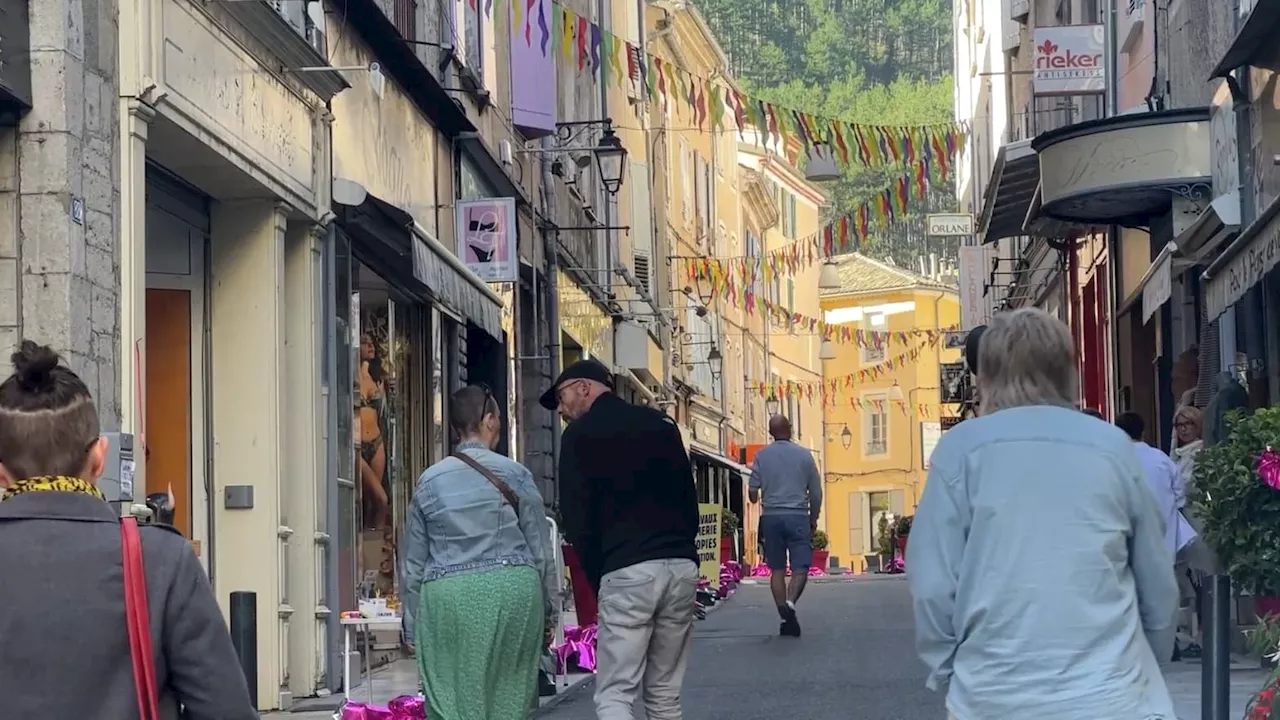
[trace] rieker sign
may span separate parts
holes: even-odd
[[[1033,82],[1035,96],[1102,93],[1105,88],[1105,30],[1102,24],[1037,27],[1035,33]]]

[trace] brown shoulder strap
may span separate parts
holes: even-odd
[[[454,453],[454,456],[481,474],[496,488],[519,517],[519,499],[507,483],[481,463],[463,452],[459,451]]]

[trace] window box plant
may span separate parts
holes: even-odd
[[[1233,412],[1227,417],[1228,437],[1223,443],[1204,449],[1197,455],[1193,487],[1188,490],[1195,514],[1204,522],[1199,536],[1216,555],[1223,570],[1230,575],[1237,587],[1255,596],[1260,617],[1280,612],[1280,564],[1274,549],[1280,546],[1280,457],[1273,448],[1280,448],[1280,408],[1267,408],[1249,415]]]

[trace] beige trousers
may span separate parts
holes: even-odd
[[[633,720],[635,702],[642,701],[648,720],[682,720],[681,693],[692,636],[698,565],[690,560],[669,559],[644,562],[608,573],[603,577],[598,600],[599,605],[595,705],[599,720]]]

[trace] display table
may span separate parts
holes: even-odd
[[[375,629],[400,631],[402,624],[402,617],[382,617],[378,618],[358,617],[343,617],[340,621],[343,628],[344,640],[343,667],[343,695],[346,700],[350,700],[350,656],[353,632],[362,628],[365,630],[363,655],[369,703],[374,703],[373,682],[371,662],[370,631]]]

